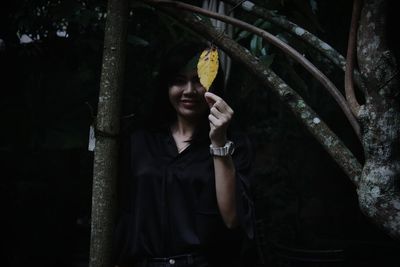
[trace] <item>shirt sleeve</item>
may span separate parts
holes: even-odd
[[[233,141],[236,147],[233,155],[233,159],[235,167],[236,175],[236,204],[237,214],[240,226],[246,234],[249,239],[253,240],[255,235],[255,216],[254,203],[251,191],[252,167],[252,163],[254,159],[254,155],[253,151],[252,146],[249,139],[244,136],[240,136],[240,138],[235,138]]]

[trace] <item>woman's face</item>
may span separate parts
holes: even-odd
[[[198,77],[196,69],[191,71],[187,71],[181,72],[174,78],[172,83],[169,87],[169,99],[177,114],[177,116],[182,118],[186,120],[195,120],[202,116],[208,109],[208,105],[206,102],[204,97],[205,89],[201,84]]]

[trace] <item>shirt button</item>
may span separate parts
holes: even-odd
[[[169,262],[169,264],[173,265],[174,263],[175,265],[175,260],[174,259],[170,259]]]

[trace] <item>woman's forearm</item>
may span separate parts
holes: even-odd
[[[238,223],[236,209],[236,198],[235,191],[236,193],[235,168],[231,156],[226,156],[222,157],[218,156],[214,156],[215,181],[217,202],[220,212],[225,223],[228,228],[234,228]]]

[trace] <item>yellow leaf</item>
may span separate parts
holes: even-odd
[[[206,49],[201,53],[197,66],[197,70],[200,81],[200,82],[204,88],[208,91],[217,74],[218,70],[219,63],[218,56],[218,52],[216,47],[212,46],[211,48]]]

